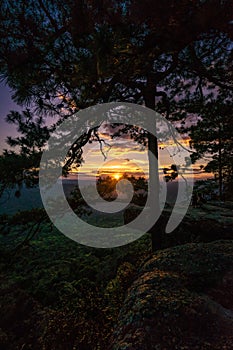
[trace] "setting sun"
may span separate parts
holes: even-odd
[[[117,180],[119,180],[121,176],[119,173],[117,173],[112,176]]]

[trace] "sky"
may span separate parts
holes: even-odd
[[[92,177],[103,175],[117,176],[118,178],[124,174],[148,177],[148,157],[147,150],[132,140],[128,137],[114,139],[112,140],[103,133],[101,137],[105,137],[107,144],[103,148],[103,152],[107,156],[106,160],[101,152],[98,143],[87,144],[83,149],[84,151],[84,159],[85,161],[78,170],[80,176],[85,179]],[[159,143],[159,169],[160,177],[161,179],[164,175],[163,169],[170,166],[175,163],[175,157],[168,152],[172,150],[165,146],[172,146],[176,149],[176,147],[172,141],[168,141],[167,145]],[[191,177],[190,169],[187,169],[184,174],[187,180]],[[199,171],[199,164],[192,167],[195,173]],[[187,147],[189,141],[185,138],[183,141],[183,145]],[[201,178],[204,176],[200,174],[195,174],[195,178]]]
[[[10,88],[7,86],[2,82],[1,84],[0,82],[0,155],[4,148],[8,148],[7,144],[6,144],[5,140],[7,136],[13,136],[17,135],[16,127],[7,123],[6,124],[5,118],[8,113],[12,110],[16,110],[18,111],[22,110],[22,108],[12,101]]]
[[[111,145],[110,149],[108,145],[104,146],[103,151],[107,156],[106,160],[100,150],[99,143],[87,144],[84,148],[84,159],[85,161],[79,169],[79,173],[82,178],[93,178],[99,174],[103,174],[110,175],[115,174],[115,176],[119,177],[124,173],[148,177],[148,160],[147,151],[135,142],[127,137],[112,140],[104,133],[100,136],[105,139],[107,143]],[[10,88],[1,82],[0,87],[0,154],[4,148],[9,148],[5,141],[7,136],[17,136],[16,126],[6,123],[5,118],[8,113],[12,110],[22,110],[22,108],[12,101]],[[165,148],[159,151],[159,167],[161,175],[164,167],[168,167],[175,162]],[[196,174],[195,178],[203,178],[203,174]],[[194,168],[198,171],[198,163]],[[187,140],[184,140],[185,145],[187,146]]]

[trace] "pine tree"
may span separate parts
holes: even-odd
[[[232,106],[230,100],[224,100],[220,97],[205,103],[199,114],[200,118],[201,118],[196,125],[191,127],[191,146],[195,148],[196,152],[192,155],[194,160],[205,157],[208,161],[207,165],[204,168],[206,172],[211,172],[215,174],[219,185],[219,196],[221,200],[224,198],[223,191],[223,185],[232,182],[233,168],[233,141],[232,130],[233,124]]]
[[[202,101],[206,86],[219,87],[227,91],[233,90],[229,66],[224,63],[231,62],[232,32],[231,1],[202,1],[180,0],[178,6],[176,1],[122,1],[106,0],[101,2],[80,0],[51,1],[47,0],[11,1],[3,0],[1,4],[0,31],[0,75],[14,91],[13,97],[16,103],[32,105],[37,115],[59,115],[61,119],[70,115],[83,108],[100,103],[112,101],[143,103],[149,108],[163,112],[168,119],[185,119],[188,104],[197,95]],[[93,130],[87,130],[75,145],[77,159],[83,155],[81,149],[93,134]],[[147,139],[148,149],[158,158],[158,144],[156,138],[148,134]],[[151,190],[158,191],[158,176],[153,176],[154,182],[150,182]],[[153,249],[159,246],[161,240],[158,233],[153,236]],[[150,173],[159,174],[150,166]],[[76,159],[71,159],[70,164]]]

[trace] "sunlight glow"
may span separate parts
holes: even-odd
[[[119,180],[121,177],[122,176],[118,173],[114,174],[113,177],[117,180]]]

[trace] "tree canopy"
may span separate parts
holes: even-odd
[[[228,0],[180,0],[156,1],[148,0],[141,2],[134,0],[115,1],[111,0],[63,0],[35,0],[3,0],[0,5],[0,76],[14,91],[13,98],[16,102],[30,109],[37,117],[58,116],[61,120],[86,107],[100,103],[115,101],[143,104],[163,114],[169,120],[177,122],[176,126],[187,132],[187,116],[200,114],[200,109],[208,104],[217,96],[223,96],[226,101],[232,99],[233,90],[232,77],[232,53],[233,41],[232,2]],[[76,142],[74,148],[77,157],[82,157],[82,148],[92,136],[99,142],[96,129],[86,131]],[[150,135],[141,134],[153,155],[158,156],[158,141]],[[11,146],[17,142],[10,139]]]
[[[185,0],[179,1],[179,6],[175,0],[163,1],[118,1],[110,0],[102,1],[66,0],[62,2],[57,0],[51,2],[46,0],[28,1],[3,0],[1,4],[0,39],[0,78],[7,82],[14,92],[13,98],[17,103],[28,106],[38,116],[54,115],[62,118],[93,104],[114,101],[125,101],[143,104],[164,114],[171,120],[181,120],[184,124],[188,113],[195,113],[203,102],[210,95],[222,89],[226,95],[232,93],[232,12],[231,1],[214,0],[200,1]],[[82,147],[94,133],[90,131],[78,140],[78,146]],[[157,156],[155,141],[149,142],[149,146]]]
[[[192,155],[194,159],[196,159],[204,157],[207,162],[204,170],[216,174],[219,182],[219,190],[220,198],[223,199],[223,182],[228,183],[232,182],[233,166],[233,141],[232,128],[233,124],[232,115],[232,108],[231,101],[225,99],[218,96],[218,98],[208,102],[200,109],[199,114],[201,118],[195,126],[191,126],[191,130],[190,134],[191,140],[191,146],[195,148],[196,152]]]
[[[128,100],[139,104],[143,98],[148,105],[151,94],[155,95],[160,85],[167,86],[166,77],[170,82],[171,86],[182,91],[195,81],[199,89],[209,83],[232,91],[233,89],[228,67],[231,63],[232,54],[229,50],[232,38],[232,14],[231,1],[201,1],[181,0],[178,7],[176,1],[145,1],[141,3],[137,1],[86,1],[82,0],[70,1],[14,1],[4,0],[1,5],[0,43],[1,51],[0,69],[1,76],[15,92],[14,96],[15,102],[33,104],[37,112],[54,113],[70,113],[94,103],[121,100]]]

